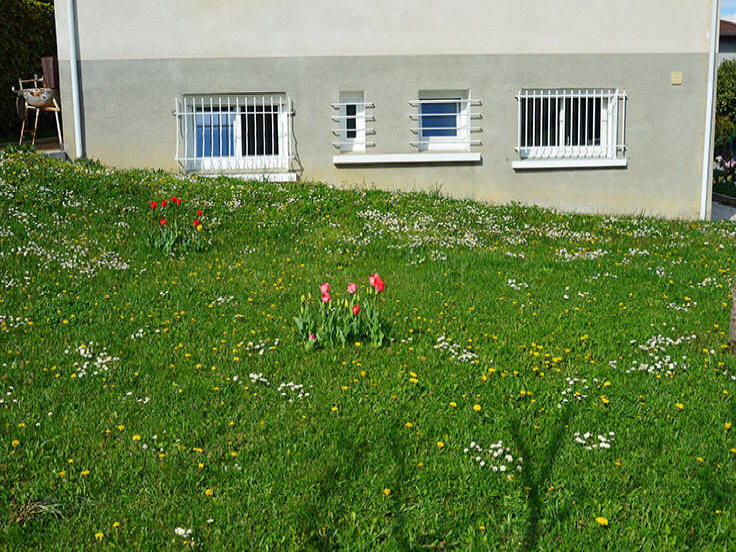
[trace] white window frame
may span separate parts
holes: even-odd
[[[471,103],[469,90],[419,90],[417,101],[413,103],[417,109],[416,119],[417,123],[416,133],[418,138],[416,144],[419,151],[466,151],[470,149],[471,142],[470,137],[471,125],[470,103]],[[454,128],[456,136],[425,136],[425,128],[433,128],[424,126],[425,119],[447,115],[423,115],[421,106],[429,104],[440,104],[457,102],[456,122]]]
[[[187,171],[198,171],[207,173],[230,172],[261,174],[269,172],[289,171],[292,156],[291,133],[292,110],[291,99],[283,93],[259,94],[187,95],[176,99],[177,135],[176,161]],[[197,117],[202,114],[225,115],[225,125],[218,120],[218,132],[224,132],[233,139],[232,155],[197,155]],[[243,131],[242,116],[249,113],[261,114],[264,121],[261,128],[262,134],[256,137],[256,132],[251,135]],[[276,113],[275,117],[278,130],[278,142],[274,141],[274,137],[265,135],[265,118],[271,113]],[[247,155],[249,140],[253,140],[253,150],[262,149],[262,154]],[[214,147],[214,128],[211,128],[210,148]],[[265,154],[266,149],[278,150],[278,154]],[[231,123],[226,122],[229,117],[233,117]],[[270,148],[266,148],[269,139],[271,141]],[[204,135],[201,147],[204,151]]]
[[[339,96],[339,101],[330,105],[339,113],[332,116],[333,127],[332,134],[338,139],[333,141],[333,146],[343,153],[358,153],[365,152],[367,147],[375,147],[375,143],[367,140],[367,136],[375,134],[375,129],[367,126],[367,122],[375,122],[375,116],[367,114],[367,110],[372,109],[376,106],[371,102],[365,102],[365,91],[340,91]],[[348,137],[348,120],[355,120],[355,137]],[[355,106],[355,115],[348,115],[348,106]]]
[[[518,134],[516,150],[521,160],[512,162],[513,168],[534,168],[575,166],[586,167],[626,165],[626,151],[625,138],[627,93],[618,89],[604,89],[583,88],[579,89],[522,89],[517,96],[518,108]],[[599,102],[600,112],[590,121],[589,117],[593,112],[588,111],[591,99],[594,106]],[[577,129],[565,128],[569,123],[578,124]],[[569,105],[573,111],[570,115],[565,111]],[[540,128],[536,128],[539,117]],[[599,143],[595,143],[599,134]],[[541,111],[537,113],[538,104]]]

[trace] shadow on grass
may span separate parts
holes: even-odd
[[[369,445],[365,439],[351,441],[347,436],[352,434],[348,427],[338,426],[334,436],[336,447],[331,459],[319,473],[316,479],[317,492],[311,500],[305,502],[303,509],[302,522],[302,533],[304,537],[301,549],[306,550],[336,551],[340,549],[340,545],[332,540],[324,528],[323,523],[329,516],[329,506],[330,498],[340,493],[340,488],[350,488],[349,482],[357,478],[366,459]]]
[[[353,434],[351,422],[348,420],[334,429],[335,447],[330,455],[330,460],[314,479],[318,490],[302,509],[301,528],[304,539],[301,544],[302,549],[316,551],[336,551],[342,549],[341,545],[333,540],[323,527],[330,519],[329,502],[345,490],[350,489],[354,481],[358,479],[372,451],[380,449],[363,438],[352,440],[345,436]],[[411,509],[409,493],[411,478],[405,437],[399,429],[403,426],[398,419],[385,422],[386,431],[381,448],[387,452],[386,465],[393,469],[386,475],[386,488],[391,489],[385,499],[388,503],[388,511],[385,516],[386,526],[374,539],[372,547],[389,546],[393,549],[409,552],[432,549],[444,549],[444,540],[431,535],[424,535],[412,544],[407,513]]]
[[[371,446],[365,438],[352,440],[345,436],[354,435],[349,429],[350,421],[346,421],[334,430],[335,447],[328,462],[315,479],[316,493],[304,505],[301,516],[302,550],[338,551],[342,546],[333,540],[323,527],[323,522],[330,518],[329,505],[331,498],[338,496],[342,489],[349,489],[351,482],[358,478],[371,451]],[[524,468],[520,474],[520,479],[527,491],[527,528],[520,551],[533,551],[539,546],[539,527],[543,511],[543,495],[560,452],[564,445],[568,425],[574,414],[574,405],[568,404],[561,412],[545,449],[539,453],[533,450],[534,435],[522,429],[521,420],[515,420],[508,427],[520,454],[524,459]],[[376,538],[375,545],[380,546],[392,541],[397,550],[412,552],[430,549],[443,549],[449,546],[445,540],[435,535],[422,535],[412,541],[407,513],[411,510],[411,499],[408,495],[411,477],[404,437],[398,429],[402,426],[397,419],[386,423],[387,428],[384,445],[390,456],[393,473],[388,477],[390,510],[386,515],[388,525]]]
[[[692,528],[687,533],[685,541],[689,546],[696,546],[705,539],[711,540],[715,544],[732,543],[732,536],[728,531],[718,535],[713,534],[709,526],[717,512],[733,511],[736,506],[736,496],[733,491],[733,485],[728,476],[729,472],[711,458],[709,463],[699,463],[693,470],[693,479],[700,485],[700,506],[696,511],[701,515],[699,520],[694,514],[687,523]],[[730,407],[731,414],[729,419],[736,419],[736,403]]]
[[[560,451],[564,445],[564,438],[570,421],[574,413],[572,404],[568,404],[563,410],[550,437],[547,447],[538,458],[532,447],[533,435],[523,433],[521,422],[517,419],[510,424],[509,429],[520,454],[524,460],[524,466],[520,476],[521,480],[528,492],[527,496],[528,516],[526,532],[521,551],[529,551],[537,549],[539,538],[539,524],[543,511],[542,495],[547,486],[551,472]]]

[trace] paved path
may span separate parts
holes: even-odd
[[[714,221],[731,220],[736,221],[736,207],[733,207],[725,205],[716,201],[712,201],[712,207],[711,220]]]

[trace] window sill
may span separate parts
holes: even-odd
[[[519,170],[548,169],[583,168],[596,168],[627,167],[628,159],[620,159],[529,159],[512,161],[512,169]]]
[[[434,163],[472,163],[481,161],[481,154],[478,152],[449,152],[444,153],[416,153],[394,154],[346,154],[333,156],[333,163],[338,166],[345,165],[368,165],[391,164],[411,164]]]
[[[189,174],[197,174],[202,176],[215,178],[221,176],[233,177],[247,181],[270,182],[276,183],[281,182],[297,182],[297,172],[273,172],[267,173],[245,172],[228,172],[226,171],[218,173],[211,173],[195,172]]]

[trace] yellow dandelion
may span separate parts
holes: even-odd
[[[331,410],[332,412],[336,412],[338,411],[338,407],[337,406],[333,406],[332,408],[331,406]]]
[[[384,488],[383,491],[384,495],[387,496],[390,494],[391,490],[387,488]]]
[[[441,449],[445,446],[443,441],[438,441],[437,443],[437,447]]]
[[[205,490],[204,494],[207,496],[212,496],[213,494],[213,490],[210,488],[209,488]]]
[[[606,396],[603,395],[599,398],[601,398],[601,402],[604,404],[609,404],[610,401],[609,400]]]
[[[15,447],[19,446],[20,442],[20,441],[16,439],[17,440],[13,440],[11,443],[12,446]]]
[[[681,403],[675,403],[675,407],[679,410],[683,410],[684,409],[684,405]]]
[[[94,536],[97,541],[101,542],[104,536],[102,532],[96,532]]]
[[[477,412],[481,410],[481,406],[479,404],[475,404],[473,407],[473,410]]]
[[[457,406],[456,402],[452,401],[449,404],[451,407],[456,408]]]
[[[410,422],[406,422],[405,427],[409,428],[413,427],[413,424]]]
[[[600,526],[608,526],[609,522],[607,518],[599,516],[600,517],[596,517],[595,520]]]
[[[84,478],[85,477],[89,475],[90,471],[86,469],[81,472],[81,474]]]
[[[112,525],[113,528],[117,529],[120,525],[120,523],[116,521]]]
[[[732,425],[730,422],[727,422],[724,425],[726,431],[727,429],[727,431],[731,429]]]
[[[134,434],[132,438],[133,441],[139,441],[141,440],[141,436],[138,434]]]

